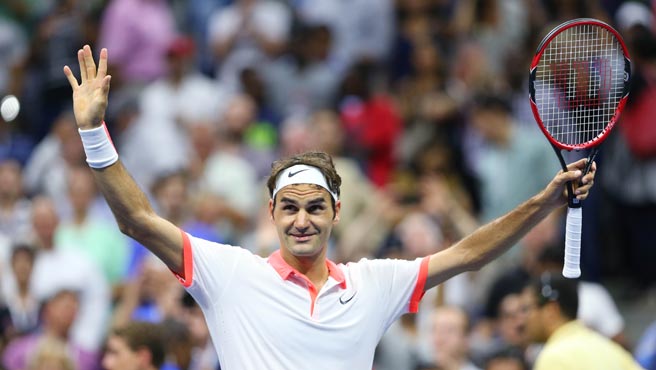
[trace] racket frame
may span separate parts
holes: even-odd
[[[556,27],[547,34],[539,44],[531,64],[529,75],[529,100],[534,117],[540,128],[549,141],[557,156],[563,171],[568,172],[567,165],[562,154],[562,150],[575,151],[590,149],[582,176],[588,172],[598,152],[599,145],[604,141],[616,123],[626,103],[630,88],[631,66],[628,50],[620,34],[611,26],[598,20],[590,18],[578,18],[563,23]],[[584,25],[590,25],[604,28],[613,35],[622,48],[624,60],[624,85],[620,100],[610,120],[599,134],[593,138],[582,143],[569,144],[558,141],[546,128],[540,115],[536,101],[536,94],[535,83],[538,66],[545,51],[552,40],[568,29]],[[566,251],[565,264],[563,268],[563,275],[568,278],[575,278],[581,275],[580,267],[581,217],[581,210],[582,202],[575,197],[572,183],[568,181],[566,185],[567,191],[568,207],[566,238],[565,246]]]
[[[620,34],[612,27],[606,23],[592,18],[579,18],[565,22],[551,30],[543,39],[538,46],[530,67],[529,80],[529,98],[532,111],[535,119],[541,130],[551,143],[558,149],[571,151],[592,148],[602,143],[606,138],[616,123],[626,103],[630,89],[631,65],[628,50]],[[534,84],[536,79],[537,68],[544,52],[552,40],[561,33],[568,29],[583,25],[590,25],[602,27],[612,34],[621,46],[624,56],[624,81],[625,81],[623,93],[613,116],[600,135],[590,140],[580,144],[569,144],[560,142],[553,137],[546,128],[538,110],[535,97],[536,92]]]

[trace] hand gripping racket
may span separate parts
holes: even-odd
[[[583,18],[569,21],[557,26],[541,41],[531,64],[529,78],[529,92],[531,106],[536,122],[555,150],[563,171],[568,171],[561,151],[591,149],[583,175],[587,173],[598,152],[598,147],[614,126],[626,102],[629,91],[630,71],[630,61],[627,49],[619,33],[609,25],[594,19]],[[581,201],[574,196],[572,183],[567,183],[568,202],[563,275],[568,278],[580,277],[580,255],[582,216]]]

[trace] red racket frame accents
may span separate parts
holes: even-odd
[[[589,18],[581,18],[566,22],[551,31],[542,41],[538,47],[530,67],[529,82],[529,93],[531,108],[537,123],[541,130],[553,145],[562,150],[579,150],[594,147],[604,141],[615,124],[626,103],[629,94],[630,68],[630,59],[628,50],[621,36],[614,28],[607,24],[598,20]],[[620,44],[624,55],[625,64],[624,71],[624,81],[625,81],[623,93],[614,114],[611,119],[599,135],[583,143],[577,144],[573,144],[563,143],[555,139],[545,126],[541,117],[536,103],[535,94],[535,89],[536,71],[544,52],[547,48],[552,40],[561,33],[568,29],[583,25],[589,25],[602,27],[611,33]]]

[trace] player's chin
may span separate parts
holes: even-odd
[[[313,243],[290,243],[288,249],[294,256],[301,257],[309,257],[317,255],[321,251],[321,247],[316,245]]]

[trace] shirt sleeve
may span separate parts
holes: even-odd
[[[384,328],[388,327],[403,314],[417,312],[420,301],[424,294],[424,289],[427,276],[429,257],[422,258],[411,261],[387,259],[381,260],[363,260],[363,271],[367,280],[371,280],[379,293],[380,305],[385,311],[384,316],[385,323]]]
[[[226,287],[234,276],[238,263],[252,254],[250,252],[238,247],[212,242],[192,236],[183,231],[183,262],[184,276],[176,275],[177,278],[203,308],[220,299]]]

